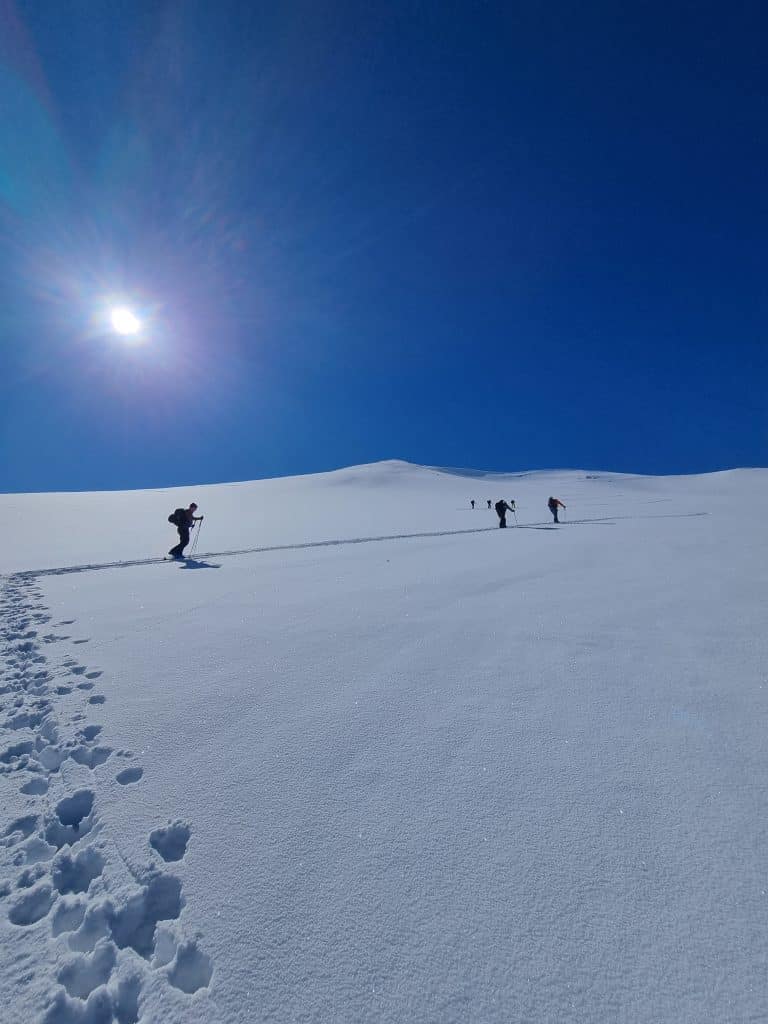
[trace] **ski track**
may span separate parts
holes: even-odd
[[[74,620],[61,621],[53,628],[34,576],[25,572],[4,578],[0,599],[3,624],[0,641],[0,787],[15,789],[14,812],[0,821],[0,913],[19,932],[36,931],[39,944],[53,943],[56,963],[39,1005],[25,1007],[23,1020],[51,1024],[139,1024],[143,990],[153,976],[160,973],[183,1001],[210,984],[215,966],[200,945],[198,934],[188,936],[180,919],[185,902],[181,878],[165,869],[166,863],[183,861],[192,832],[189,824],[179,821],[159,823],[147,838],[147,863],[131,867],[120,852],[121,836],[112,834],[99,813],[102,800],[119,799],[124,786],[141,783],[143,767],[123,761],[120,771],[114,770],[112,756],[133,759],[131,752],[115,750],[103,741],[103,726],[85,723],[87,708],[106,701],[102,694],[89,694],[101,672],[89,670],[70,656],[54,657],[59,644],[87,642],[54,631]],[[14,990],[21,993],[31,982],[28,957],[21,953],[12,966]],[[109,789],[111,776],[119,785]]]
[[[390,541],[445,537],[490,532],[498,530],[498,523],[490,526],[463,529],[336,539],[290,544],[263,546],[213,552],[194,552],[182,559],[171,559],[167,557],[136,559],[19,571],[1,578],[21,580],[109,569],[161,564],[168,562],[183,565],[189,563],[205,566],[201,559],[210,558],[232,557],[242,555],[383,542]],[[555,525],[551,520],[530,523],[510,522],[508,528],[517,529],[556,530],[560,527],[569,526],[612,523],[618,520],[661,518],[693,518],[707,516],[709,512],[692,512],[688,513],[663,513],[624,515],[614,515],[596,518],[564,519]],[[88,639],[72,640],[75,644],[88,642]]]

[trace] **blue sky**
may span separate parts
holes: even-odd
[[[427,464],[499,469],[573,467],[656,473],[696,472],[768,462],[766,316],[768,251],[766,9],[762,4],[420,2],[386,4],[185,0],[116,2],[10,0],[0,16],[0,491],[162,486],[309,472],[394,457]],[[118,297],[146,317],[143,342],[132,345],[104,330],[99,316]]]

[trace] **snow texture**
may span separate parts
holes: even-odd
[[[766,563],[759,511],[768,496],[768,470],[741,470],[696,477],[654,478],[575,471],[502,475],[387,462],[301,478],[146,492],[0,496],[5,542],[0,565],[0,1020],[64,1024],[202,1024],[311,1021],[339,1024],[687,1023],[768,1020],[766,838]],[[165,517],[195,499],[206,517],[195,556],[179,563],[162,560],[176,538]],[[517,501],[504,532],[486,501]],[[565,523],[555,526],[545,506],[550,494],[566,502]]]

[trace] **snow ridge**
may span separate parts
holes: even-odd
[[[186,937],[180,919],[185,902],[180,878],[165,871],[164,862],[182,862],[192,832],[188,824],[177,821],[156,829],[147,840],[160,857],[160,865],[148,854],[147,864],[131,868],[119,852],[120,836],[111,835],[98,810],[109,789],[110,764],[119,759],[129,763],[115,774],[122,786],[139,783],[144,773],[131,752],[101,744],[102,725],[85,723],[88,711],[105,703],[105,695],[92,692],[101,673],[66,655],[56,658],[50,653],[67,641],[79,646],[89,641],[53,631],[73,625],[75,620],[64,620],[52,626],[34,577],[16,575],[5,579],[0,604],[4,620],[0,643],[3,666],[0,687],[0,784],[15,787],[17,811],[0,831],[0,890],[9,925],[19,933],[18,943],[52,948],[51,977],[37,979],[33,998],[40,1004],[40,1024],[135,1024],[139,1020],[142,991],[157,972],[185,998],[210,984],[214,965],[195,938]],[[23,990],[32,981],[21,957],[17,960],[15,985]]]

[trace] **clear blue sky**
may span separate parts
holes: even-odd
[[[310,472],[397,456],[418,463],[497,469],[573,467],[659,473],[693,472],[768,463],[768,284],[768,74],[765,57],[768,11],[763,3],[477,2],[162,0],[3,0],[0,11],[0,487],[2,491],[159,486]],[[147,320],[144,344],[131,345],[100,328],[95,317],[114,296],[130,302]]]

